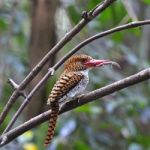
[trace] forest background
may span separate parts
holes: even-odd
[[[89,11],[99,4],[99,0],[57,0],[53,1],[49,0],[34,0],[30,1],[24,0],[0,0],[0,105],[0,113],[2,111],[9,98],[12,93],[12,87],[7,82],[10,77],[18,84],[22,81],[29,72],[55,44],[81,20],[83,11]],[[57,126],[56,133],[52,145],[48,148],[60,150],[66,149],[87,150],[114,150],[118,149],[125,150],[150,150],[150,91],[150,85],[149,80],[106,96],[95,101],[79,107],[60,116]],[[94,90],[129,76],[149,67],[150,63],[150,25],[129,29],[100,38],[90,43],[81,49],[78,53],[86,53],[94,58],[114,60],[120,64],[121,69],[106,67],[94,70],[90,72],[90,82],[87,88],[86,92]],[[50,58],[49,62],[27,87],[27,93],[41,80],[46,73],[49,67],[53,66],[59,60],[68,52],[79,43],[89,37],[106,30],[131,22],[150,19],[150,0],[117,0],[99,15],[89,23],[66,45],[62,48],[60,52]],[[35,94],[29,104],[16,122],[16,126],[48,109],[46,102],[48,96],[53,86],[63,69],[62,66]],[[30,130],[33,136],[32,141],[24,140],[21,143],[18,136],[17,139],[21,145],[31,142],[36,145],[37,149],[43,149],[43,143],[47,130],[47,121]],[[20,97],[3,123],[0,129],[0,133],[2,132],[24,99]],[[28,137],[22,135],[23,140]]]

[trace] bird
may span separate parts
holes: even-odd
[[[48,130],[45,140],[44,145],[46,148],[51,142],[52,138],[53,138],[57,120],[60,106],[59,105],[60,102],[65,101],[69,98],[73,98],[74,97],[78,94],[85,90],[86,87],[89,81],[89,77],[88,74],[89,70],[93,69],[94,68],[99,67],[110,64],[119,67],[119,64],[113,61],[105,60],[99,60],[95,59],[88,55],[84,54],[77,54],[79,55],[74,55],[67,60],[64,65],[64,69],[63,73],[62,73],[52,89],[52,90],[48,98],[47,103],[51,107],[51,111]]]

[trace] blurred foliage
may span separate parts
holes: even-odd
[[[28,70],[27,61],[28,60],[27,53],[28,44],[29,36],[29,18],[26,6],[27,6],[27,2],[25,2],[25,0],[21,2],[16,0],[8,1],[1,0],[0,3],[0,67],[0,104],[1,102],[0,109],[0,113],[1,111],[12,92],[12,88],[8,84],[7,82],[8,78],[12,78],[17,82],[15,83],[19,83],[22,81],[26,74]],[[13,108],[10,114],[0,130],[1,131],[6,125],[18,107],[18,106],[20,102],[18,100],[17,104]]]
[[[65,114],[60,117],[58,124],[55,138],[49,148],[51,150],[62,150],[67,149],[84,150],[114,150],[118,149],[125,150],[150,150],[150,103],[149,99],[150,95],[150,86],[149,81],[144,82],[114,93],[92,103],[85,105]],[[118,62],[122,66],[121,71],[114,68],[106,67],[94,70],[90,72],[90,82],[87,89],[89,91],[96,89],[133,74],[145,68],[149,67],[150,45],[149,39],[150,37],[150,26],[144,26],[140,28],[130,29],[115,33],[97,40],[91,43],[81,50],[81,51],[90,55],[95,58],[110,59]],[[6,82],[9,76],[19,83],[24,77],[28,71],[28,48],[30,23],[30,10],[29,3],[25,0],[17,2],[17,5],[13,3],[15,0],[10,1],[3,1],[0,4],[0,63],[1,66],[0,71],[0,112],[12,91]],[[106,10],[90,23],[78,34],[74,40],[67,45],[60,54],[58,58],[62,56],[76,44],[88,37],[100,32],[134,20],[129,10],[133,11],[138,19],[139,20],[149,19],[150,7],[150,0],[130,0],[126,1],[118,0],[111,7]],[[58,36],[62,35],[78,22],[81,18],[82,11],[89,10],[98,4],[100,0],[78,0],[74,1],[68,0],[61,1],[61,7],[57,10],[61,12],[65,19],[58,16],[56,21],[62,23],[56,25],[59,34]],[[47,124],[45,123],[36,128],[33,132],[35,133],[35,141],[40,149],[44,149],[43,144],[47,129]],[[53,86],[51,81],[51,85],[47,88],[47,95]],[[10,115],[5,122],[4,127],[11,117]],[[125,4],[125,3],[129,3],[130,10]],[[16,112],[17,106],[12,109]],[[56,77],[50,80],[55,81]]]
[[[68,149],[90,149],[95,150],[99,149],[104,150],[116,149],[127,150],[146,150],[150,149],[150,127],[150,112],[149,91],[150,87],[148,81],[128,88],[103,98],[99,101],[80,107],[70,113],[67,113],[67,119],[74,119],[76,123],[76,127],[74,131],[64,143],[64,147],[61,149],[67,149],[69,144],[74,144]],[[122,68],[119,70],[107,67],[91,71],[90,74],[90,83],[87,90],[92,90],[108,84],[132,74],[133,74],[149,66],[150,45],[148,40],[146,39],[150,33],[150,27],[140,27],[142,28],[130,29],[115,33],[106,37],[96,40],[81,50],[82,51],[96,58],[100,58],[111,59],[119,62]],[[134,21],[129,11],[123,2],[120,0],[115,3],[101,14],[94,20],[87,25],[81,33],[80,32],[75,41],[77,43],[94,34],[131,21]],[[68,16],[70,17],[72,25],[74,25],[80,20],[82,11],[85,10],[89,10],[98,4],[100,1],[83,1],[79,0],[71,3],[67,8]],[[140,20],[149,19],[147,13],[148,9],[150,9],[149,1],[137,1],[128,1],[133,12],[137,15],[136,17]],[[66,124],[66,119],[62,116],[60,120]],[[59,139],[60,135],[57,135],[55,139]],[[140,10],[142,10],[142,16],[140,11]],[[60,128],[58,131],[61,132]]]

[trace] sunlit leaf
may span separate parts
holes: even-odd
[[[82,141],[75,141],[74,149],[79,150],[91,150],[89,146],[85,143]]]
[[[144,3],[149,4],[150,4],[150,1],[148,0],[143,0]]]
[[[85,105],[81,106],[75,109],[76,112],[83,112],[90,113],[91,112],[90,109],[91,108],[90,105]]]
[[[78,12],[74,6],[69,6],[68,9],[68,13],[74,24],[78,23],[81,18],[81,16]]]
[[[7,20],[1,17],[0,18],[0,32],[3,31],[7,30],[8,28],[8,24]]]

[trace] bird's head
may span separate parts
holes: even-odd
[[[96,67],[100,67],[106,65],[114,65],[118,67],[120,67],[119,64],[113,61],[107,60],[102,60],[94,59],[90,56],[83,54],[79,55],[75,55],[71,57],[66,61],[65,66],[65,70],[68,71],[82,71],[91,69]]]

